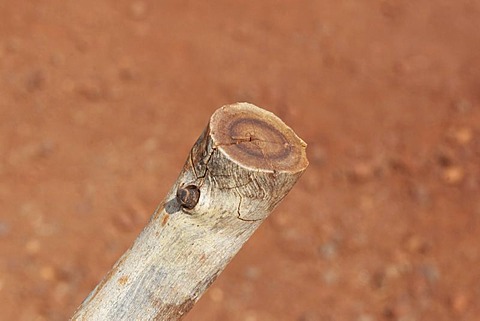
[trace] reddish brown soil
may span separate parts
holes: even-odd
[[[91,1],[0,1],[0,320],[65,320],[134,239],[176,178],[187,154],[212,112],[221,105],[246,100],[277,113],[309,143],[310,167],[288,197],[258,231],[185,320],[260,321],[293,320],[299,321],[334,320],[372,321],[385,320],[478,320],[480,307],[480,2],[475,0],[267,1]]]

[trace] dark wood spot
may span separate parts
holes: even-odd
[[[178,202],[183,208],[188,209],[192,209],[195,207],[199,200],[200,196],[200,191],[198,187],[194,185],[187,185],[189,186],[179,188],[176,194],[176,198]]]
[[[125,285],[128,281],[129,280],[128,276],[123,276],[118,279],[118,283],[121,285]]]
[[[168,214],[165,214],[164,217],[163,215],[162,224],[160,225],[165,226],[168,221],[170,215]]]
[[[187,313],[192,309],[196,301],[195,299],[186,299],[183,303],[176,305],[170,304],[166,304],[160,300],[152,302],[158,308],[158,312],[154,320],[158,321],[169,320],[180,320]]]

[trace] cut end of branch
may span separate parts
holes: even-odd
[[[228,157],[241,166],[258,170],[276,172],[303,172],[308,165],[306,154],[306,143],[296,135],[294,131],[275,115],[252,104],[246,103],[238,103],[221,107],[213,114],[210,121],[210,130],[212,138],[217,148],[224,152]]]

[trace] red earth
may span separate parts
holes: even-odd
[[[478,320],[480,309],[480,6],[479,0],[271,1],[129,1],[123,0],[89,1],[12,1],[0,1],[0,320],[66,320],[136,237],[177,177],[190,148],[217,107],[238,101],[248,101],[276,113],[308,143],[309,168],[285,200],[261,227],[188,315],[185,320],[259,321],[394,320]]]

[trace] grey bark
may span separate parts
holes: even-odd
[[[138,237],[131,248],[126,252],[85,300],[75,313],[71,320],[180,320],[191,308],[262,222],[291,189],[308,165],[305,152],[306,144],[274,114],[247,103],[238,103],[221,107],[212,116],[208,125],[193,147],[182,171],[164,201],[158,206],[147,225]]]

